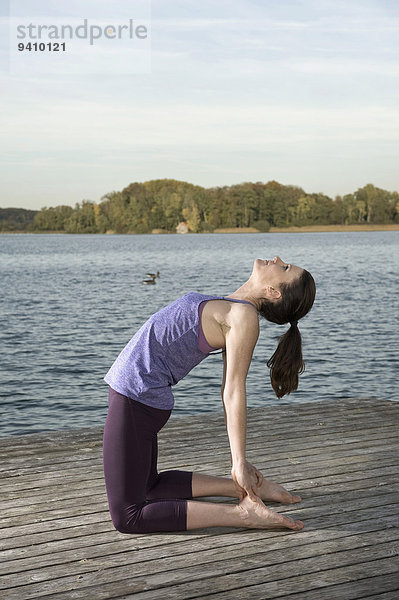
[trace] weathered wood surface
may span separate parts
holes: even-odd
[[[306,526],[301,532],[271,531],[219,528],[180,533],[141,535],[124,535],[114,531],[109,517],[102,472],[101,431],[97,428],[0,439],[0,480],[1,484],[0,523],[0,597],[9,600],[40,598],[97,600],[117,598],[188,600],[192,598],[229,599],[352,600],[363,598],[393,600],[399,598],[399,428],[399,403],[365,399],[352,400],[277,406],[249,411],[248,458],[261,469],[266,477],[279,481],[302,496],[302,504],[288,507],[270,504],[274,509],[303,520]],[[205,414],[201,416],[172,419],[160,435],[160,469],[177,468],[225,475],[229,474],[229,452],[222,414]]]

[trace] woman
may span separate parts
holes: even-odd
[[[312,276],[302,268],[283,262],[278,256],[272,260],[255,260],[251,277],[233,293],[225,297],[189,293],[153,315],[133,337],[121,353],[105,377],[110,387],[109,410],[104,431],[104,472],[111,517],[117,530],[124,533],[176,531],[215,526],[262,528],[284,527],[294,530],[302,529],[303,523],[286,517],[267,508],[261,500],[294,503],[301,501],[300,496],[292,495],[281,486],[265,479],[259,471],[246,460],[246,378],[259,332],[258,314],[277,324],[290,323],[290,328],[280,340],[277,350],[268,362],[273,389],[279,398],[297,388],[299,375],[303,370],[301,339],[297,323],[311,309],[315,295],[315,285]],[[166,423],[173,407],[172,387],[212,351],[223,348],[224,370],[222,388],[222,396],[232,461],[232,479],[179,471],[157,472],[157,433]],[[191,499],[202,496],[239,497],[238,505],[198,502]]]

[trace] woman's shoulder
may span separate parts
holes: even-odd
[[[233,302],[225,298],[221,297],[212,302],[206,304],[210,305],[208,311],[213,313],[214,317],[219,324],[227,327],[228,328],[250,328],[256,332],[259,328],[259,318],[257,310],[251,303]]]
[[[252,353],[258,339],[260,331],[258,313],[256,309],[253,305],[245,303],[231,303],[232,305],[226,314],[226,329],[225,333],[226,343],[226,348],[228,345],[231,351],[238,352],[240,355],[247,352]]]
[[[259,315],[257,310],[255,306],[250,303],[233,302],[229,302],[228,313],[229,320],[232,325],[237,326],[246,326],[250,325],[259,326]]]

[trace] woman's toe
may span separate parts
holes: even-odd
[[[291,495],[291,503],[298,503],[302,501],[302,498],[298,495]]]

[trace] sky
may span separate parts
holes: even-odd
[[[0,103],[1,184],[0,207],[40,208],[89,200],[99,202],[102,196],[135,182],[169,177],[208,187],[230,185],[246,181],[278,181],[285,185],[297,185],[309,192],[322,192],[332,197],[352,192],[368,183],[390,190],[399,190],[399,1],[390,0],[141,0],[108,1],[46,0],[0,0]],[[77,72],[68,72],[67,67],[46,70],[46,58],[42,55],[41,72],[11,70],[9,61],[16,42],[8,32],[11,16],[31,17],[40,4],[41,15],[51,15],[55,10],[63,17],[97,19],[108,17],[111,4],[113,22],[146,14],[149,22],[147,56],[150,52],[150,67],[141,72],[129,71],[129,43],[97,46],[97,72],[78,72],[82,61],[77,53],[73,58]]]

